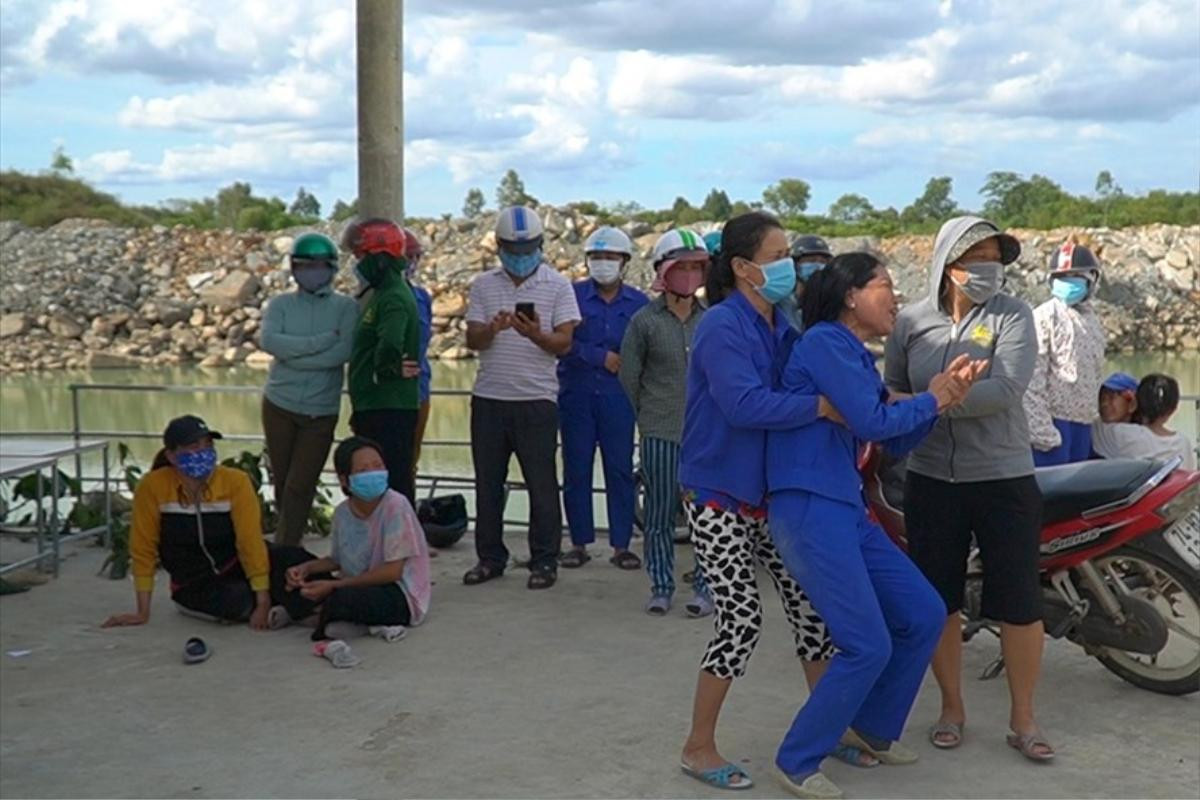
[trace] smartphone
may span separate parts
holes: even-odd
[[[531,321],[535,318],[535,304],[531,302],[522,302],[515,305],[515,313],[522,316]]]

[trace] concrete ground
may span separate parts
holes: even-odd
[[[102,553],[82,547],[69,556],[58,579],[0,602],[0,797],[343,797],[376,798],[728,797],[680,774],[677,759],[687,727],[698,660],[712,622],[687,620],[676,610],[666,619],[649,619],[640,610],[647,590],[644,575],[619,571],[599,558],[577,571],[562,570],[560,584],[546,592],[527,592],[520,569],[482,587],[464,587],[458,578],[472,561],[469,540],[436,559],[433,609],[429,622],[395,644],[370,639],[352,642],[365,663],[344,672],[313,656],[306,628],[266,633],[193,621],[175,613],[161,584],[147,628],[101,630],[97,625],[108,613],[133,609],[131,585],[95,577]],[[918,765],[860,770],[827,761],[827,771],[852,797],[995,798],[1197,797],[1200,793],[1200,697],[1160,697],[1125,684],[1071,644],[1049,642],[1040,699],[1042,724],[1060,751],[1054,765],[1030,765],[1004,744],[1008,695],[1003,680],[967,682],[970,719],[965,743],[957,753],[936,752],[923,737],[937,710],[937,689],[927,680],[904,739],[923,755]],[[758,784],[743,797],[782,797],[770,770],[777,742],[806,694],[777,603],[767,588],[766,635],[746,677],[733,688],[718,732],[724,754],[743,763]],[[191,635],[203,635],[216,651],[209,663],[186,667],[179,661],[182,644]],[[995,640],[981,635],[967,647],[967,671],[976,676],[998,650]]]

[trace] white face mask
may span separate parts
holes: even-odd
[[[586,261],[590,277],[601,285],[611,285],[619,280],[622,260],[590,258]]]

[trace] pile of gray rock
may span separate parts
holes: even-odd
[[[14,222],[0,222],[0,343],[4,371],[195,364],[207,367],[270,364],[270,356],[259,349],[259,328],[265,303],[273,296],[292,289],[286,256],[298,230],[270,234],[178,228],[123,228],[92,220],[68,220],[47,229],[31,229]],[[1023,243],[1023,257],[1009,269],[1009,289],[1035,304],[1047,298],[1046,266],[1054,249],[1069,235],[1101,251],[1106,273],[1096,301],[1113,350],[1200,350],[1200,227],[1152,225],[1120,230],[1013,231]],[[467,287],[477,273],[497,263],[492,215],[471,219],[444,219],[417,226],[426,248],[420,278],[434,296],[433,357],[453,359],[471,357],[464,340]],[[902,236],[884,239],[833,239],[834,251],[868,248],[886,255],[904,299],[919,297],[925,290],[932,236]],[[574,209],[543,208],[547,259],[566,276],[582,278],[582,242],[599,223]],[[656,238],[670,226],[633,223],[626,226],[638,250],[627,278],[637,286],[648,287],[652,276],[647,259]],[[337,281],[340,289],[353,290],[348,256]],[[337,238],[338,225],[324,222],[314,228]],[[703,223],[694,227],[702,233],[717,226]]]

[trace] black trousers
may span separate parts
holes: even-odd
[[[385,409],[381,410],[355,411],[351,416],[350,427],[355,434],[373,440],[383,448],[383,458],[389,473],[389,486],[406,497],[411,503],[415,503],[415,484],[413,468],[413,460],[418,410]]]
[[[172,594],[172,600],[187,610],[226,621],[246,621],[255,607],[255,595],[240,564],[236,562],[220,575],[178,587]],[[270,563],[270,595],[272,605],[283,605],[293,619],[303,619],[314,613],[315,604],[295,591],[287,591],[285,573],[288,568],[317,557],[300,546],[269,545],[268,552]],[[330,577],[327,575],[313,575],[314,578]]]
[[[317,628],[312,637],[315,641],[326,638],[325,630],[326,624],[341,621],[371,626],[380,625],[408,625],[411,621],[411,613],[405,595],[397,583],[364,587],[351,587],[335,589],[325,600],[321,607]]]
[[[528,489],[530,516],[529,536],[530,568],[536,570],[555,570],[561,548],[562,524],[556,463],[558,417],[556,404],[550,401],[503,401],[473,397],[471,403],[471,434],[476,496],[476,551],[480,562],[502,570],[508,565],[509,553],[503,541],[503,518],[505,502],[505,488],[511,456],[515,453]]]
[[[910,557],[945,601],[947,612],[953,614],[963,608],[966,567],[973,533],[979,547],[983,573],[981,611],[985,618],[1021,626],[1042,620],[1042,592],[1039,575],[1042,498],[1034,476],[966,483],[952,483],[911,472],[906,475],[905,515]]]

